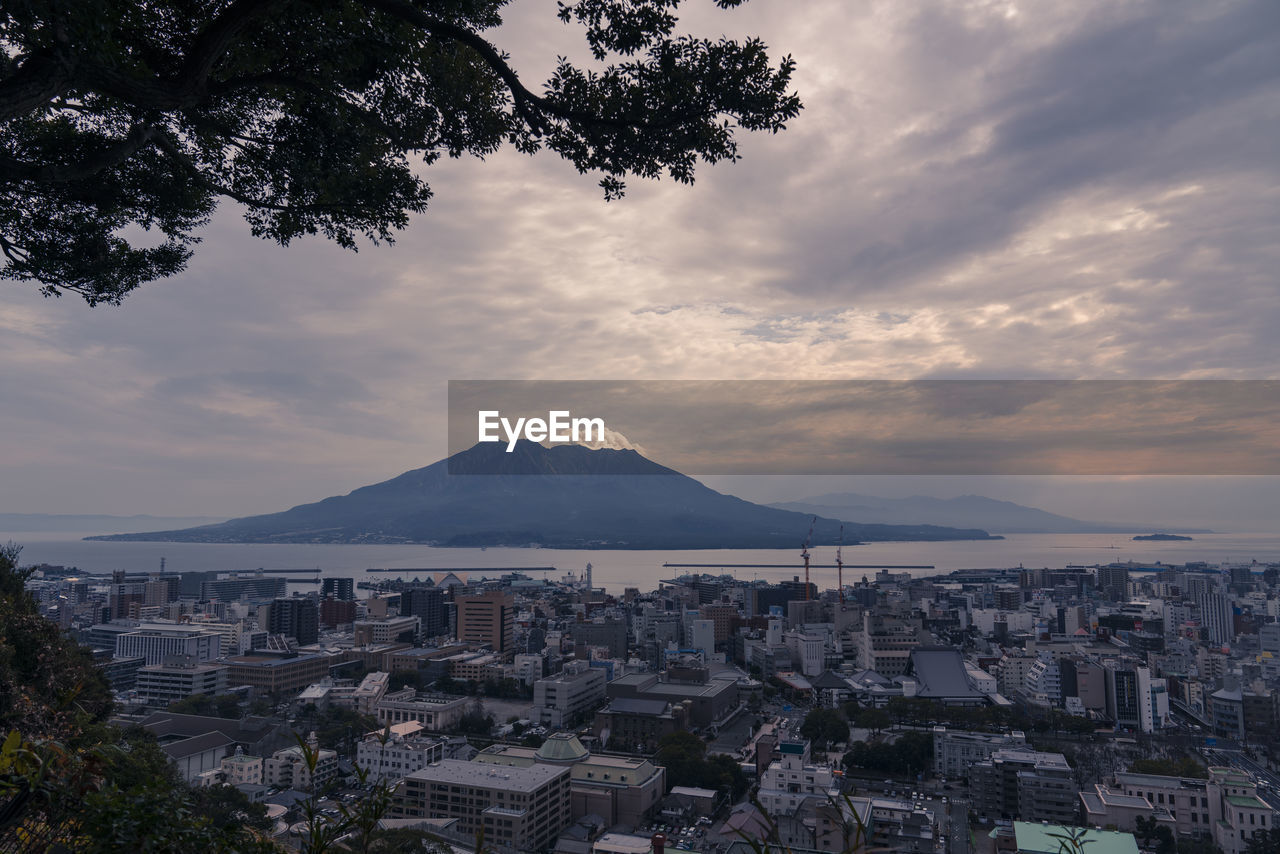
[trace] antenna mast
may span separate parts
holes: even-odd
[[[816,524],[817,517],[815,514],[812,518],[808,534],[802,546],[801,556],[804,562],[805,577],[804,600],[809,602],[810,598],[810,559],[809,546],[812,540],[813,531]]]
[[[842,556],[843,532],[843,524],[841,524],[840,529],[838,545],[836,555],[836,562],[838,573],[838,584],[839,602],[842,607],[845,603],[845,595],[842,578],[842,569],[843,565]]]

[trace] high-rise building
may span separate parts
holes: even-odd
[[[1151,670],[1134,662],[1110,660],[1104,663],[1104,667],[1107,713],[1119,727],[1127,727],[1150,733],[1168,726],[1169,710],[1169,699],[1166,680],[1152,677]]]
[[[400,612],[402,616],[416,616],[420,619],[422,637],[427,638],[437,637],[448,634],[448,615],[446,607],[446,590],[435,587],[417,587],[407,589],[401,592],[400,601]]]
[[[319,622],[321,627],[328,628],[335,628],[341,625],[351,624],[355,621],[357,613],[356,602],[349,600],[344,600],[327,596],[319,604]]]
[[[1206,631],[1209,642],[1215,645],[1230,644],[1234,639],[1234,623],[1230,597],[1226,594],[1221,575],[1207,573],[1188,573],[1186,579],[1188,598],[1196,602],[1200,624]]]
[[[1097,571],[1096,589],[1107,598],[1114,601],[1124,601],[1127,597],[1127,588],[1129,572],[1128,567],[1121,565],[1100,566]]]
[[[459,640],[484,644],[499,652],[506,652],[512,648],[515,608],[513,595],[502,591],[494,590],[477,595],[462,597],[457,600],[457,635]]]
[[[201,581],[199,597],[202,600],[233,602],[241,600],[260,601],[284,597],[287,591],[286,580],[281,577],[250,576]]]
[[[354,579],[349,577],[329,577],[322,579],[321,598],[331,597],[342,601],[350,601],[354,599]]]
[[[319,615],[316,600],[307,598],[280,598],[274,600],[270,606],[268,624],[269,633],[295,638],[299,645],[307,645],[316,643],[318,639]]]

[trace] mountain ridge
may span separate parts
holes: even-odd
[[[1212,533],[1206,529],[1196,529],[1147,524],[1121,525],[1080,520],[1009,501],[970,494],[948,499],[917,495],[906,498],[887,498],[856,493],[830,493],[796,501],[769,503],[771,507],[847,520],[855,517],[859,522],[885,524],[930,524],[950,527],[977,528],[1003,534],[1052,533],[1132,533],[1136,531],[1165,530],[1186,533]]]
[[[758,505],[714,490],[631,450],[591,449],[575,445],[543,446],[521,440],[511,454],[498,445],[481,444],[430,465],[338,495],[276,513],[232,519],[221,523],[176,530],[95,536],[92,540],[266,543],[409,543],[453,547],[529,545],[558,548],[640,549],[679,548],[798,548],[810,524],[810,515]],[[926,525],[845,525],[845,541],[993,539],[987,532]],[[814,545],[837,543],[841,522],[820,518],[814,525]]]

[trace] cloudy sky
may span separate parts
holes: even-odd
[[[117,307],[88,308],[76,298],[44,299],[21,283],[0,286],[0,511],[238,515],[271,511],[380,480],[443,457],[448,379],[1276,379],[1280,360],[1280,240],[1280,5],[1273,2],[805,2],[754,0],[732,13],[693,1],[684,21],[699,35],[761,35],[776,54],[792,53],[805,110],[783,135],[741,138],[742,162],[702,170],[694,187],[633,181],[626,199],[606,205],[595,182],[548,154],[447,162],[431,169],[435,201],[392,246],[346,252],[317,240],[282,248],[252,238],[232,205],[223,206],[186,274],[145,287]],[[538,0],[518,0],[493,36],[531,82],[545,76],[557,53],[582,53],[574,38]],[[1280,494],[1268,479],[1178,482],[1181,491],[1241,496],[1242,512]],[[1076,513],[1090,501],[1073,488],[1037,492],[1045,509]],[[789,481],[780,499],[806,492]]]

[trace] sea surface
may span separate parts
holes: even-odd
[[[780,581],[803,573],[799,544],[792,550],[562,550],[531,548],[436,548],[418,545],[226,544],[84,541],[84,534],[0,532],[0,542],[12,541],[22,546],[21,563],[66,565],[90,573],[157,571],[164,557],[167,571],[190,571],[319,568],[323,576],[344,576],[358,579],[427,578],[452,570],[465,578],[468,574],[495,575],[494,569],[553,567],[554,571],[531,571],[532,577],[558,578],[569,573],[581,574],[588,563],[593,565],[593,585],[618,594],[626,587],[654,590],[659,582],[687,572],[725,573],[746,580]],[[1059,567],[1129,561],[1180,565],[1191,560],[1218,563],[1280,562],[1280,534],[1221,533],[1194,536],[1191,542],[1133,542],[1124,534],[1022,534],[991,541],[877,543],[843,547],[846,584],[875,574],[876,568],[855,568],[855,564],[876,566],[915,565],[934,568],[908,570],[914,575],[934,575],[957,569]],[[835,547],[813,548],[811,578],[821,589],[836,585],[836,569],[816,566],[834,563]],[[783,568],[732,568],[730,564],[782,564]],[[704,568],[664,567],[664,563],[710,564]],[[399,572],[366,573],[368,568],[392,568]],[[299,583],[292,589],[307,590],[312,586]]]

